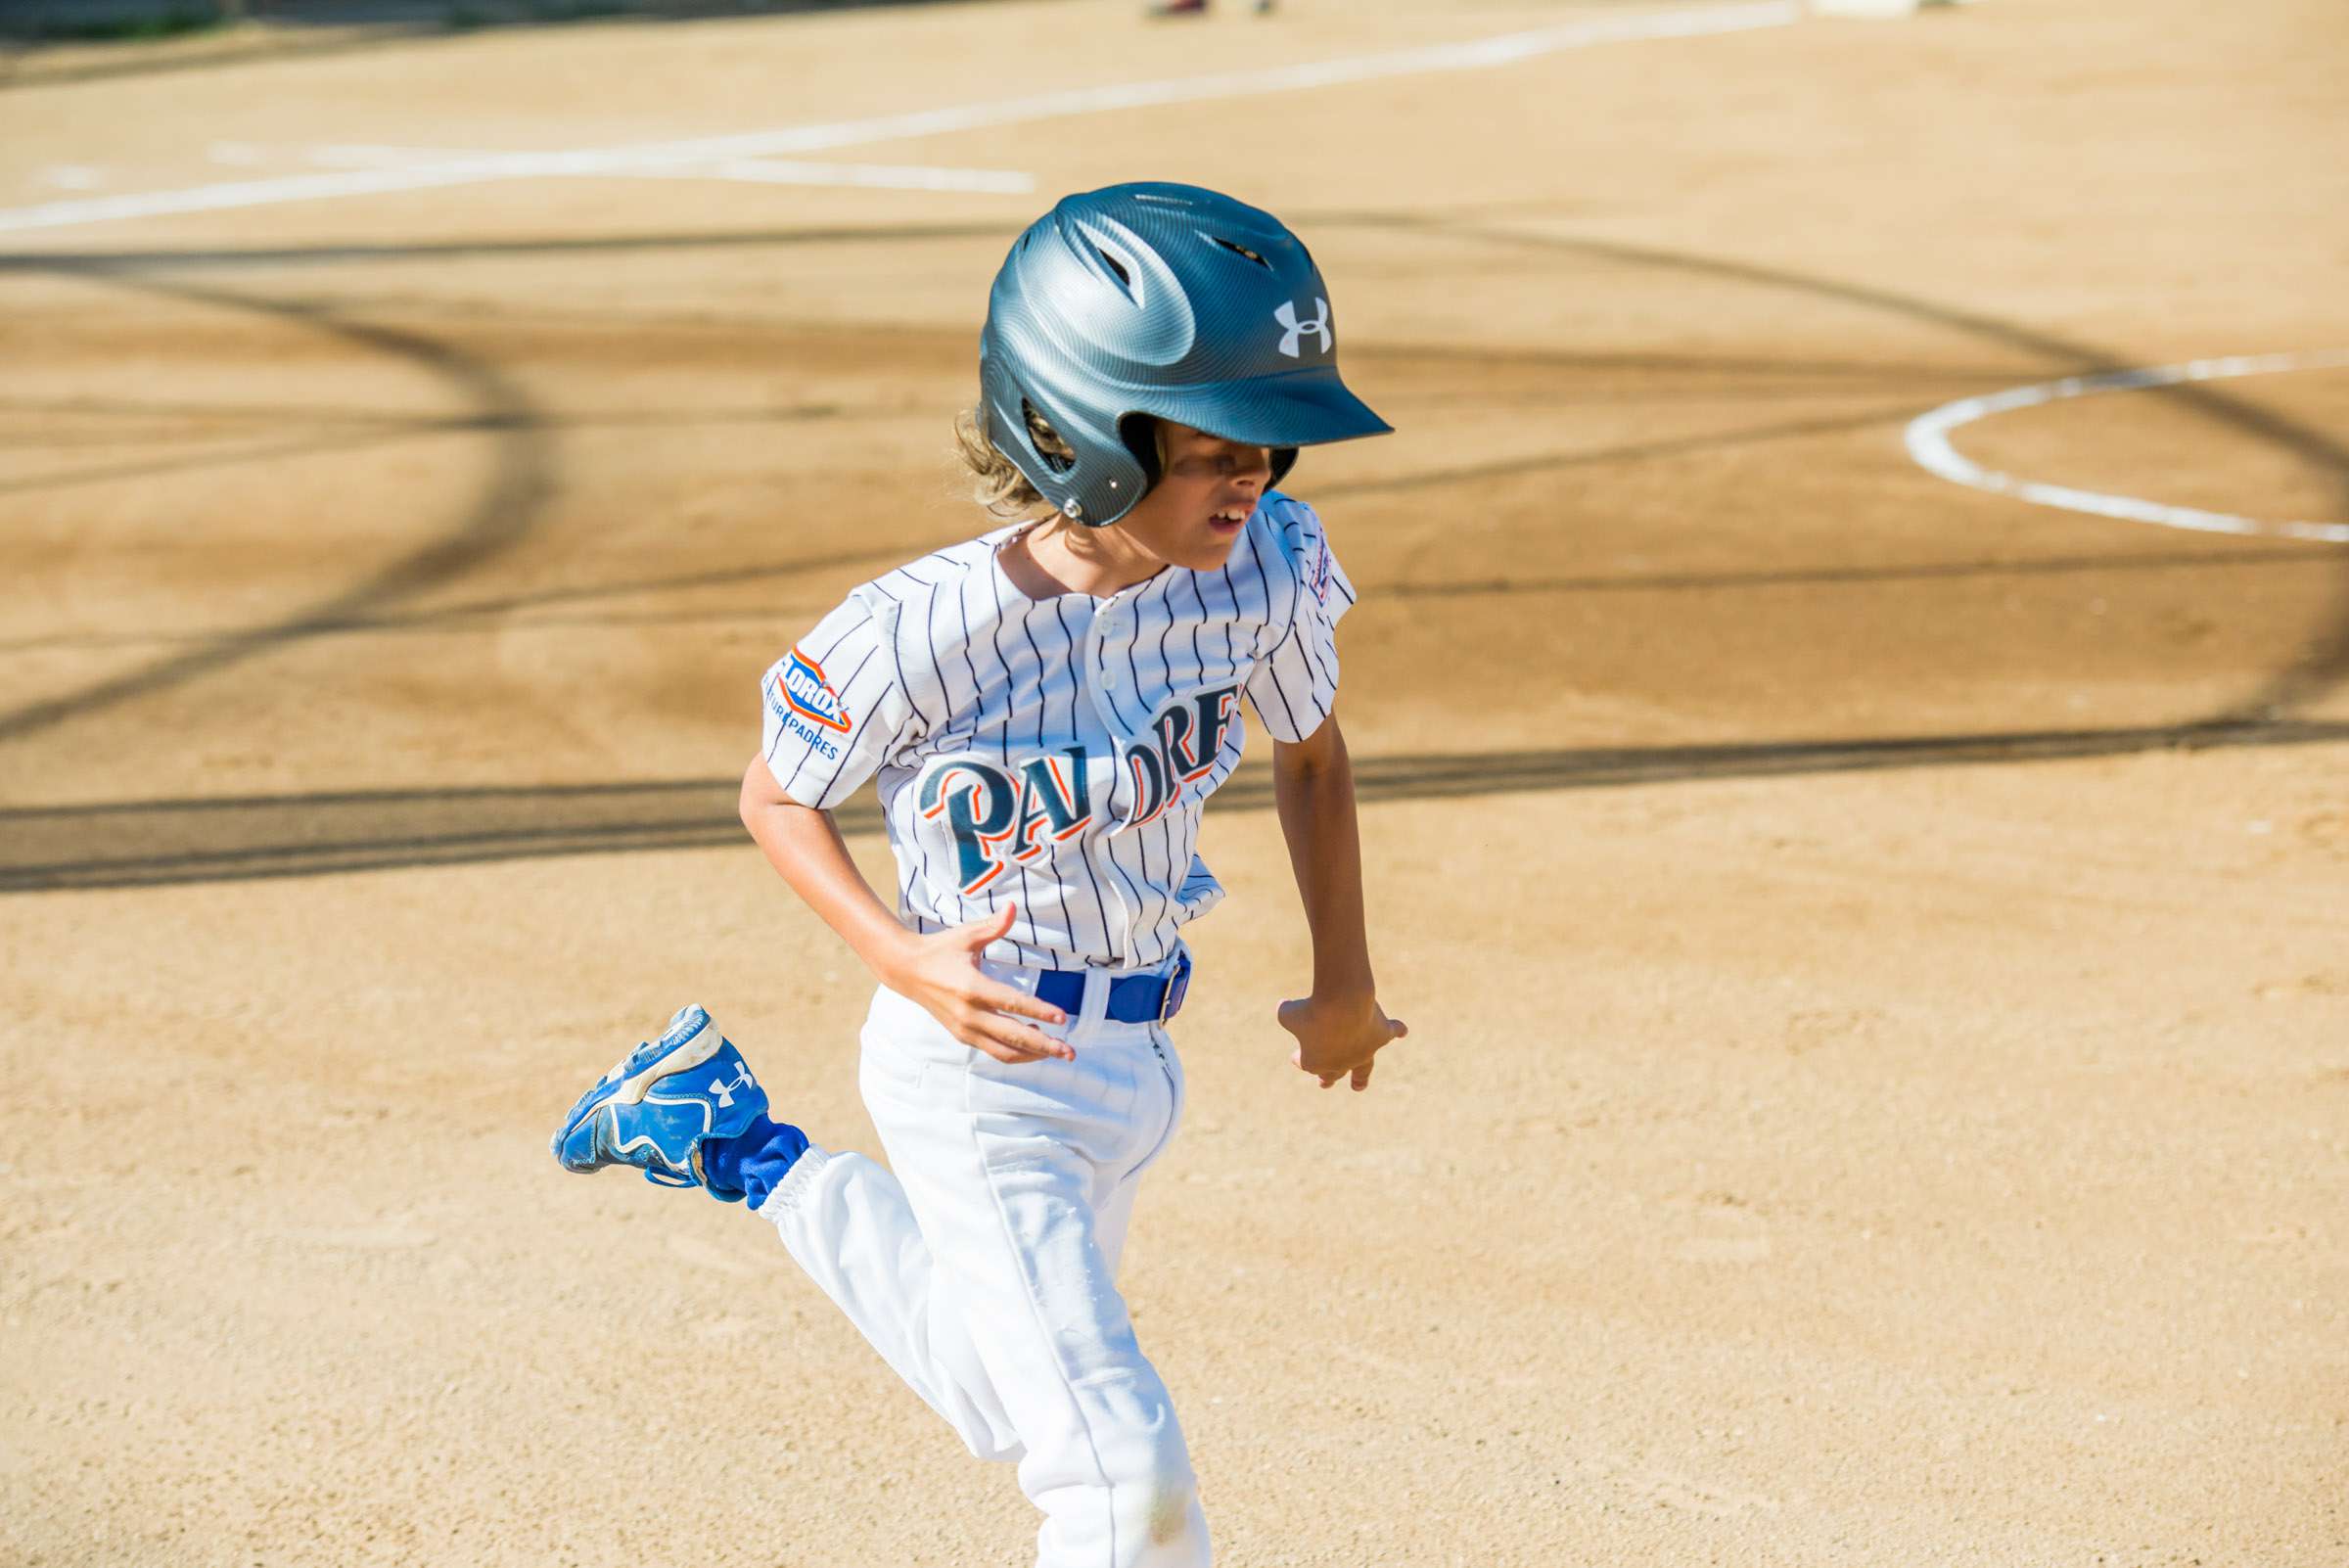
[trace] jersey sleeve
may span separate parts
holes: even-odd
[[[909,700],[898,655],[894,618],[852,595],[793,646],[762,677],[762,757],[783,792],[803,806],[828,810],[852,796],[893,753],[911,740],[921,718]]]
[[[1274,580],[1270,601],[1276,612],[1285,604],[1287,624],[1276,632],[1272,646],[1259,658],[1247,683],[1248,696],[1266,729],[1277,740],[1294,743],[1312,735],[1334,708],[1340,669],[1333,631],[1356,598],[1352,584],[1338,564],[1320,520],[1309,506],[1285,500],[1275,522],[1279,541],[1278,556],[1287,569],[1286,581]]]

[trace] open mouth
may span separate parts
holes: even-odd
[[[1211,529],[1220,536],[1229,536],[1237,534],[1245,526],[1254,509],[1253,504],[1243,504],[1221,509],[1211,515],[1209,522]]]

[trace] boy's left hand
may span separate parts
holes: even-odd
[[[1356,998],[1301,998],[1283,1002],[1277,1012],[1278,1023],[1300,1041],[1291,1059],[1300,1070],[1317,1078],[1323,1089],[1350,1076],[1355,1090],[1367,1088],[1376,1051],[1408,1034],[1406,1025],[1386,1015],[1372,995]]]

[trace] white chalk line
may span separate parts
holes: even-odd
[[[565,175],[585,173],[600,177],[681,179],[878,189],[1026,194],[1037,188],[1035,175],[1023,171],[919,164],[789,161],[770,159],[735,159],[718,161],[564,171]],[[316,164],[341,168],[395,168],[496,156],[483,152],[359,144],[335,144],[312,149],[307,158]]]
[[[0,232],[20,232],[120,220],[560,175],[622,175],[682,165],[716,165],[1108,112],[1267,95],[1408,75],[1497,68],[1563,51],[1616,42],[1695,37],[1795,24],[1803,16],[1800,0],[1760,0],[1747,3],[1589,20],[1497,36],[1299,65],[1056,91],[996,101],[731,135],[566,151],[488,154],[428,163],[227,182],[185,189],[54,202],[0,211]]]
[[[1001,194],[1031,194],[1037,188],[1035,175],[1021,171],[959,168],[926,165],[810,162],[799,161],[744,160],[682,166],[675,171],[644,170],[646,178],[705,178],[752,183],[827,186],[856,188]]]
[[[2349,523],[2275,522],[2025,480],[1986,468],[1959,454],[1948,438],[1951,431],[1992,415],[2090,395],[2256,375],[2349,367],[2349,349],[2217,358],[2071,378],[1954,401],[1918,417],[1907,427],[1906,443],[1911,456],[1927,471],[1958,484],[2048,507],[2195,531],[2349,543]]]

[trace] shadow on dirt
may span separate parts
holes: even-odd
[[[0,810],[0,894],[252,880],[592,853],[741,847],[747,838],[735,812],[739,779],[719,777],[639,783],[524,788],[431,789],[148,802]],[[2349,722],[2273,722],[1616,749],[1603,748],[1357,759],[1358,794],[1367,804],[1710,780],[2107,758],[2153,751],[2329,744],[2349,740]],[[1274,805],[1269,772],[1245,767],[1218,793],[1219,809],[1267,810]],[[883,827],[877,804],[861,795],[837,813],[844,832],[872,834]]]

